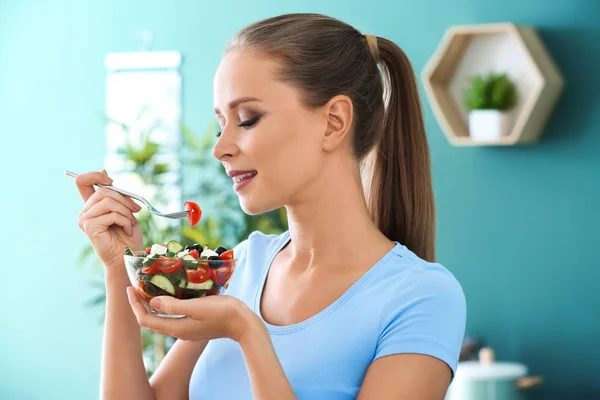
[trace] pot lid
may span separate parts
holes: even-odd
[[[459,363],[456,372],[456,377],[472,379],[485,379],[508,380],[514,380],[525,376],[528,372],[526,366],[522,364],[509,362],[494,362],[490,364],[482,364],[477,361],[465,361]]]
[[[472,379],[477,379],[514,380],[525,376],[528,372],[527,368],[524,364],[509,362],[496,362],[493,349],[484,346],[479,353],[479,361],[469,361],[459,362],[456,373],[457,377]]]

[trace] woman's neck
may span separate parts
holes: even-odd
[[[302,194],[302,200],[287,206],[289,228],[291,237],[290,254],[292,263],[307,269],[315,267],[362,263],[362,260],[372,260],[374,256],[382,256],[394,246],[377,228],[371,218],[366,203],[358,169],[353,171],[334,169],[328,172],[324,171],[316,182]],[[339,176],[343,174],[351,174],[352,176]]]

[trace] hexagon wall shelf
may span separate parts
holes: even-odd
[[[564,87],[564,79],[554,63],[537,33],[533,28],[507,23],[455,26],[448,29],[434,54],[426,65],[422,73],[422,79],[427,96],[437,120],[450,143],[456,146],[511,145],[536,142],[539,137]],[[518,96],[517,104],[508,113],[511,126],[509,135],[493,141],[476,141],[469,135],[468,111],[462,102],[462,95],[473,74],[485,74],[492,71],[506,73],[516,85]]]

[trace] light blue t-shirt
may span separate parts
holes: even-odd
[[[279,359],[289,381],[299,399],[322,400],[347,400],[356,398],[368,367],[377,358],[400,353],[418,353],[433,356],[445,362],[455,372],[465,331],[466,307],[462,288],[453,275],[441,265],[424,261],[404,246],[397,244],[332,304],[311,318],[293,325],[277,326],[266,324]],[[190,384],[190,400],[251,400],[252,393],[246,365],[239,344],[229,339],[219,339],[210,341],[194,368]],[[290,241],[289,231],[279,235],[266,235],[257,231],[233,250],[239,260],[233,277],[225,294],[239,298],[260,316],[260,306],[262,292],[268,271],[276,254]]]

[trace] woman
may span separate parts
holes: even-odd
[[[106,268],[107,308],[101,385],[103,398],[110,399],[424,399],[443,399],[455,371],[465,328],[465,299],[459,283],[444,267],[434,262],[434,207],[428,151],[414,75],[406,55],[391,41],[363,34],[338,20],[315,14],[293,14],[271,18],[246,27],[229,43],[214,80],[215,111],[222,130],[212,152],[232,178],[242,209],[249,214],[258,214],[286,206],[290,230],[278,236],[255,232],[234,250],[239,263],[226,295],[190,300],[155,298],[151,305],[160,310],[189,316],[176,321],[147,314],[129,283],[122,260],[123,246],[142,249],[142,234],[133,214],[141,208],[128,198],[106,189],[93,190],[93,185],[113,182],[104,171],[83,174],[75,180],[85,203],[78,220]],[[179,338],[151,380],[146,377],[141,351],[139,325]],[[371,183],[364,195],[361,171]]]

